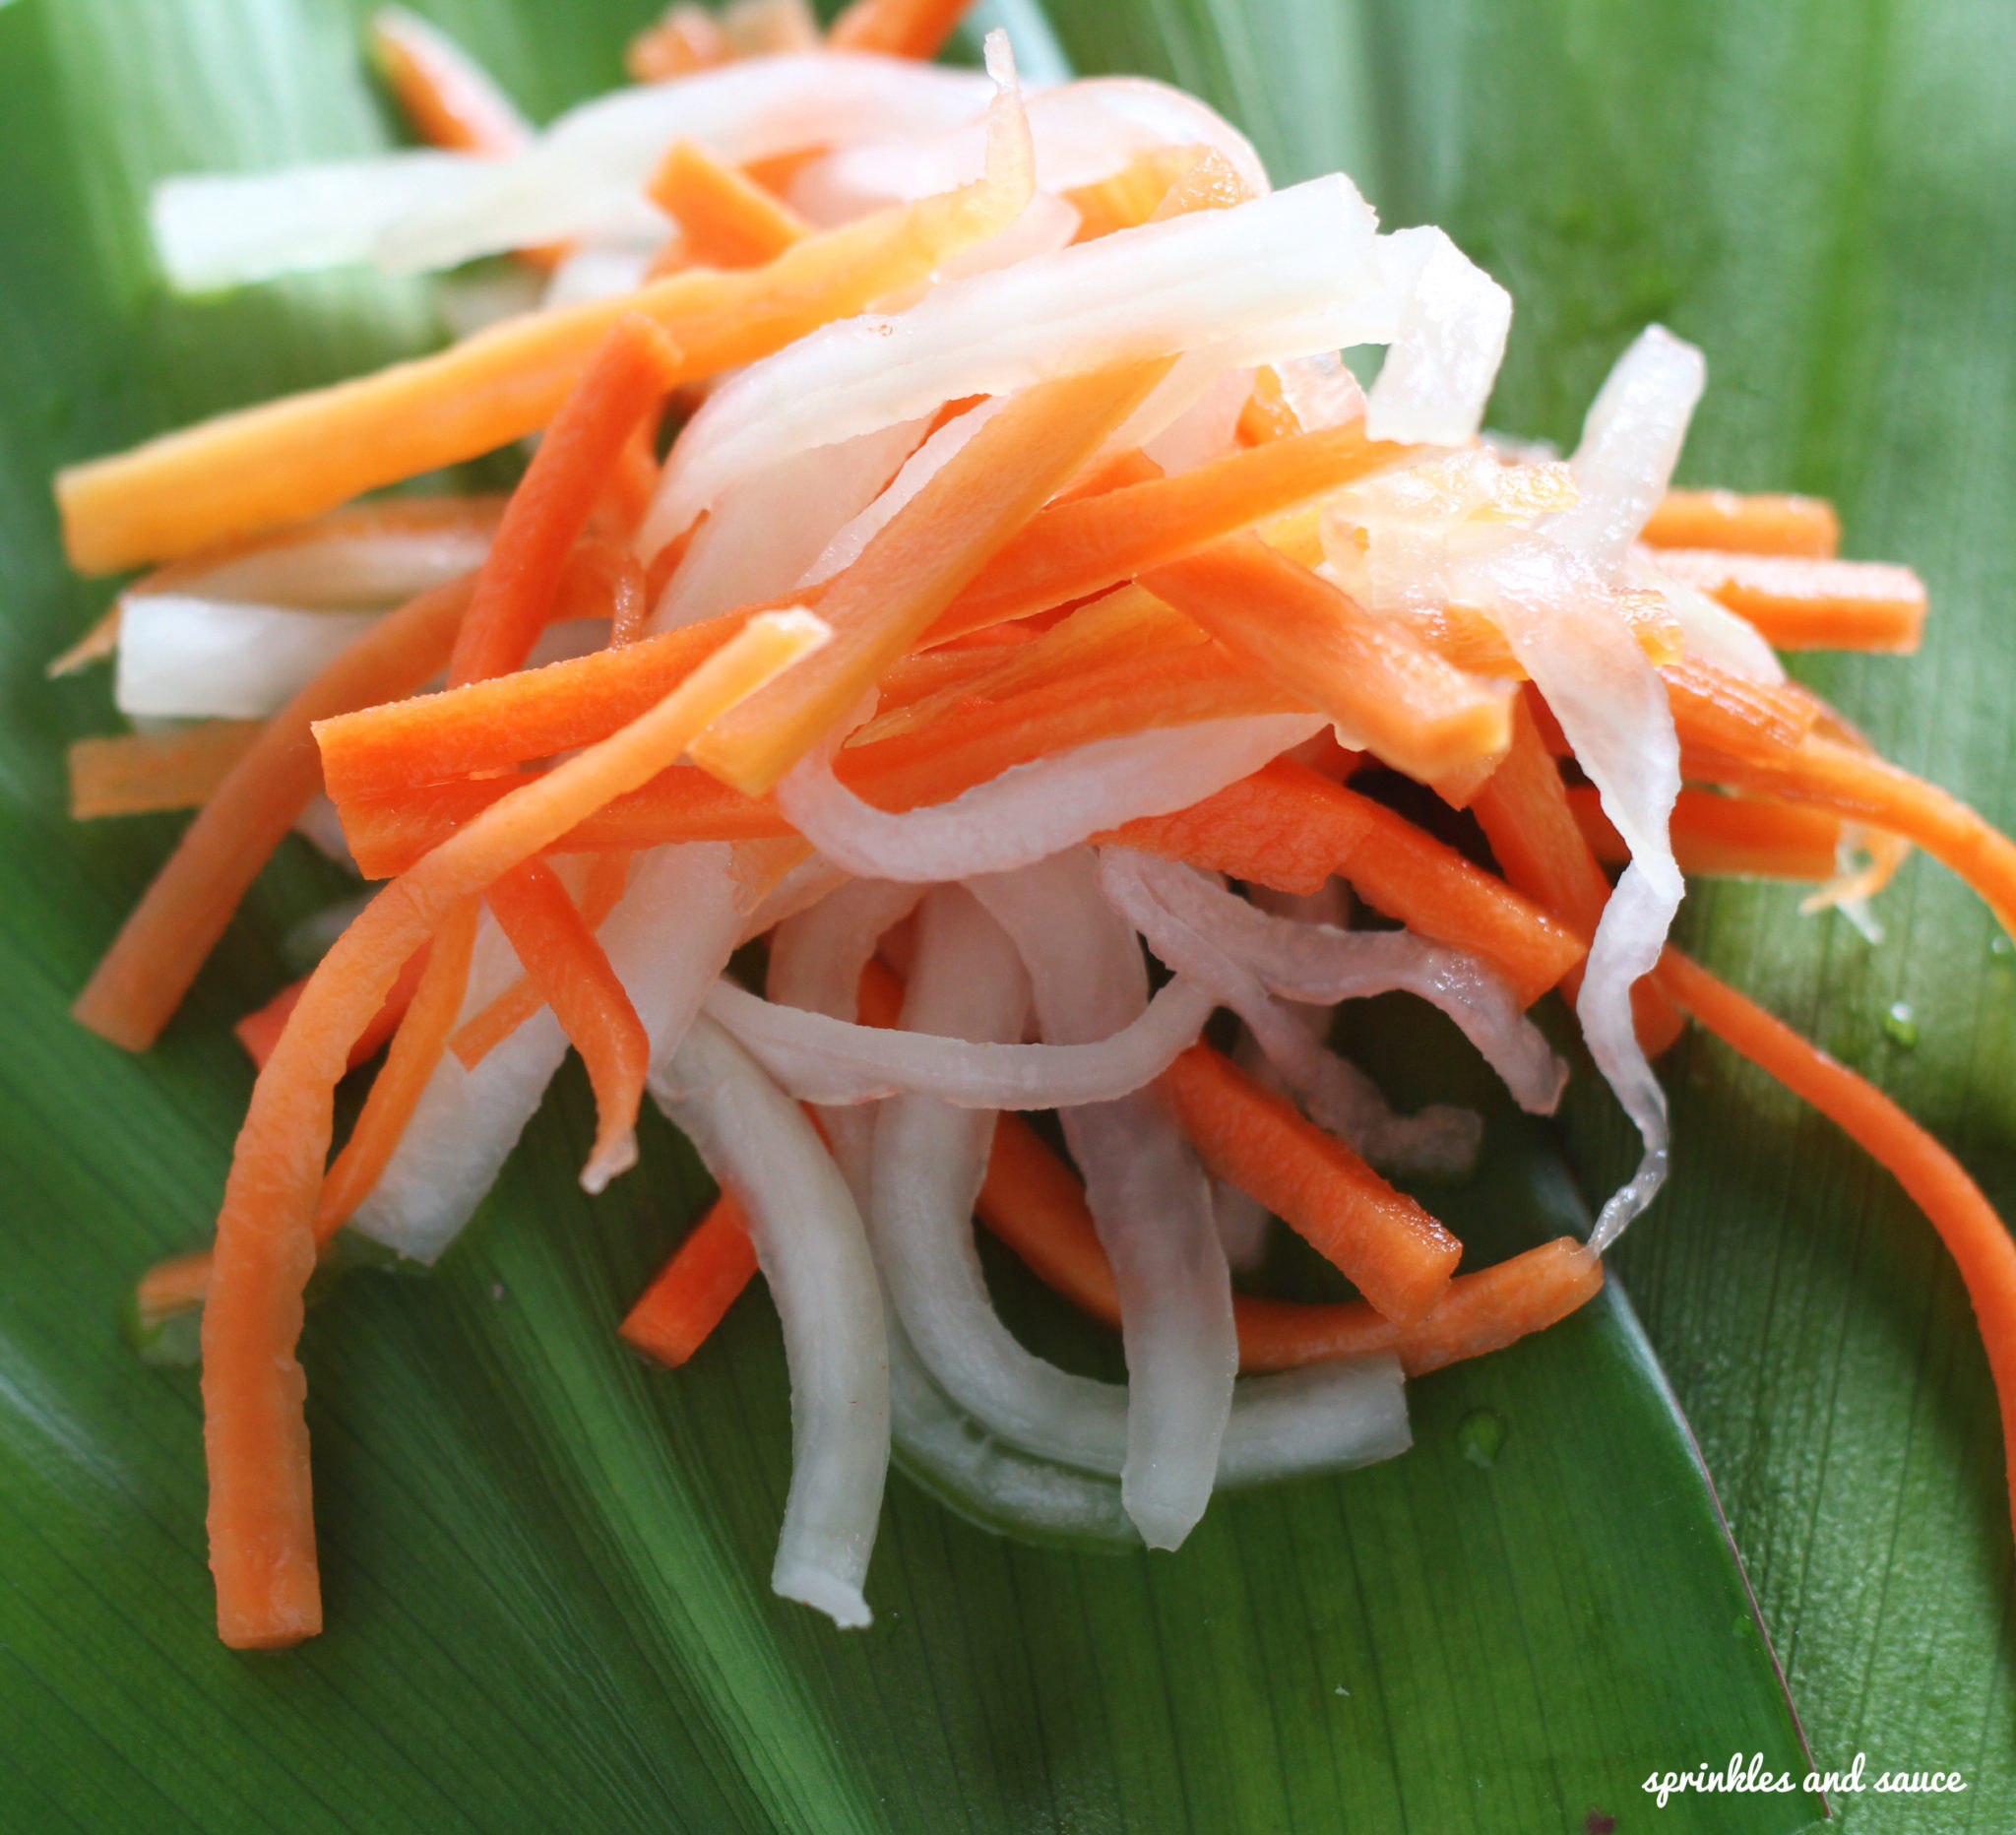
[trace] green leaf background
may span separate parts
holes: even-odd
[[[176,830],[166,818],[73,827],[62,818],[61,742],[112,724],[101,680],[44,685],[39,665],[103,601],[61,567],[47,472],[209,411],[379,361],[436,337],[422,290],[338,276],[191,303],[162,296],[139,225],[158,173],[362,151],[393,133],[341,0],[20,0],[0,11],[0,1825],[10,1829],[1581,1830],[1587,1826],[1794,1830],[1817,1811],[1800,1797],[1652,1806],[1641,1778],[1743,1749],[1798,1770],[1798,1742],[1709,1495],[1633,1314],[1617,1294],[1545,1339],[1416,1385],[1417,1451],[1379,1470],[1222,1502],[1179,1556],[1096,1558],[1010,1548],[893,1482],[866,1634],[845,1638],[764,1591],[788,1450],[775,1316],[752,1294],[688,1372],[647,1372],[615,1349],[611,1326],[706,1187],[670,1130],[653,1130],[643,1170],[591,1206],[574,1186],[590,1107],[570,1070],[466,1248],[431,1282],[357,1277],[312,1314],[306,1343],[330,1633],[290,1656],[234,1658],[211,1639],[194,1382],[135,1363],[117,1340],[117,1300],[139,1266],[205,1236],[249,1081],[226,1025],[283,979],[277,938],[340,883],[302,848],[275,862],[162,1046],[133,1060],[69,1026],[62,1008]],[[1057,0],[1053,21],[1079,67],[1168,74],[1243,121],[1282,179],[1345,164],[1393,222],[1440,221],[1520,301],[1496,422],[1565,440],[1614,351],[1655,315],[1708,349],[1712,387],[1684,465],[1695,479],[1823,490],[1843,506],[1851,552],[1908,559],[1929,579],[1936,616],[1922,657],[1802,666],[1890,751],[2007,821],[2010,558],[2016,18],[2000,3],[1596,5],[1583,0]],[[1702,1445],[1820,1764],[1961,1768],[1962,1799],[1836,1798],[1851,1830],[2016,1827],[2007,1623],[2010,1541],[1991,1390],[1962,1292],[1923,1220],[1834,1133],[1716,1047],[1686,1042],[1670,1060],[1681,1171],[1615,1259]],[[1899,1095],[2010,1205],[2015,980],[1984,913],[1935,867],[1914,863],[1884,902],[1881,947],[1763,887],[1695,894],[1682,921],[1713,964]],[[1566,1227],[1625,1160],[1616,1113],[1583,1086],[1557,1135],[1494,1117],[1487,1174],[1438,1204],[1481,1259]],[[427,8],[539,116],[607,85],[647,4],[438,0]],[[1441,1038],[1389,1011],[1369,1016],[1401,1097],[1477,1076]],[[1040,1344],[1092,1368],[1112,1354],[996,1265],[1004,1304]],[[1462,1424],[1487,1408],[1508,1429],[1488,1469],[1462,1457]],[[1916,1015],[1913,1048],[1880,1023],[1897,1000]]]

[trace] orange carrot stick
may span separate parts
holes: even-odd
[[[2012,1517],[2016,1517],[2016,1242],[1980,1188],[1948,1152],[1884,1095],[1696,964],[1669,947],[1656,973],[1663,985],[1702,1025],[1833,1121],[1885,1168],[1924,1213],[1955,1259],[1977,1317],[1998,1397],[2011,1491]]]
[[[871,539],[858,558],[832,580],[819,601],[820,617],[833,628],[834,640],[812,660],[704,735],[694,761],[752,795],[765,793],[853,709],[863,692],[920,637],[953,599],[1053,491],[1069,481],[1165,374],[1172,359],[1161,358],[1039,383],[1015,396]]]
[[[382,621],[327,666],[267,724],[260,736],[205,804],[127,920],[71,1010],[78,1021],[131,1050],[151,1046],[221,933],[244,892],[320,786],[320,761],[311,728],[318,720],[412,692],[446,662],[471,587],[463,580],[421,595]]]
[[[1760,797],[1728,796],[1683,788],[1672,812],[1670,831],[1675,854],[1682,871],[1690,875],[1780,878],[1815,882],[1828,880],[1836,873],[1843,822],[1825,811]],[[1629,856],[1624,842],[1604,813],[1595,789],[1578,786],[1566,791],[1573,813],[1592,851],[1606,864],[1623,864]]]
[[[686,1362],[719,1323],[759,1268],[742,1207],[733,1194],[724,1188],[622,1321],[618,1333],[639,1352],[673,1368]]]
[[[83,820],[194,806],[209,798],[257,740],[264,725],[257,721],[210,720],[176,731],[92,737],[73,742],[68,751],[71,817]]]
[[[1237,536],[1206,551],[1143,572],[1140,584],[1203,626],[1271,681],[1337,720],[1381,757],[1425,783],[1503,753],[1509,741],[1508,690],[1466,674],[1416,643],[1398,625],[1366,615],[1343,591],[1251,536]],[[1257,454],[1279,453],[1288,442],[1275,442]]]
[[[596,1193],[636,1162],[635,1124],[649,1067],[650,1042],[626,992],[592,930],[551,869],[531,859],[501,875],[487,890],[487,903],[536,987],[583,1057],[598,1102],[597,1139],[582,1176],[583,1188]]]
[[[1147,148],[1114,173],[1082,186],[1065,188],[1060,195],[1079,212],[1080,223],[1073,242],[1083,242],[1150,221],[1174,187],[1213,151],[1200,143]]]
[[[394,1035],[416,992],[429,955],[425,944],[409,959],[380,1009],[353,1045],[346,1067],[353,1071],[374,1055]],[[232,1031],[257,1069],[263,1069],[308,981],[306,976],[280,990],[268,1003],[236,1021]]]
[[[1587,1301],[1603,1285],[1602,1261],[1573,1239],[1563,1237],[1478,1272],[1454,1276],[1437,1305],[1414,1324],[1402,1327],[1364,1303],[1310,1304],[1235,1295],[1233,1304],[1242,1371],[1275,1370],[1388,1350],[1396,1351],[1410,1376],[1498,1349],[1555,1322]],[[1078,1178],[1020,1115],[1004,1112],[998,1119],[988,1167],[976,1206],[981,1221],[1045,1282],[1093,1316],[1118,1327],[1118,1294]]]
[[[522,152],[530,137],[525,120],[484,72],[445,35],[402,8],[387,6],[374,13],[367,29],[372,59],[417,135],[426,145],[497,158]]]
[[[67,469],[56,479],[67,555],[81,572],[99,573],[186,553],[225,537],[299,521],[378,486],[478,456],[545,425],[616,318],[635,310],[659,323],[681,353],[680,378],[695,379],[765,356],[815,328],[921,281],[952,255],[1007,225],[1027,204],[1027,183],[983,180],[954,192],[882,211],[797,243],[765,268],[739,273],[692,270],[625,295],[510,319],[440,351],[361,378],[228,413],[116,455]]]
[[[1657,547],[1721,549],[1828,558],[1838,551],[1841,526],[1832,505],[1822,499],[1791,495],[1741,494],[1726,490],[1670,490],[1645,527],[1641,539]]]
[[[627,74],[637,83],[664,82],[729,61],[734,53],[711,12],[703,6],[683,0],[667,9],[658,22],[635,35],[627,44],[624,61]]]
[[[1178,475],[1138,482],[1078,500],[1051,504],[1036,516],[954,601],[923,640],[926,645],[1082,597],[1310,502],[1350,480],[1407,457],[1408,448],[1364,439],[1362,422],[1299,435],[1202,465]]]
[[[1543,908],[1552,913],[1585,944],[1594,937],[1610,895],[1610,886],[1576,820],[1558,770],[1543,739],[1533,715],[1544,705],[1531,689],[1519,696],[1513,715],[1513,742],[1505,759],[1469,804],[1481,826],[1508,884]],[[1675,1009],[1652,981],[1643,979],[1631,990],[1635,1023],[1642,1046],[1650,1056],[1664,1052],[1676,1039],[1682,1026]],[[1571,1005],[1580,993],[1581,968],[1579,963],[1562,978],[1562,992]]]
[[[1212,1175],[1229,1182],[1279,1216],[1352,1281],[1380,1315],[1404,1326],[1418,1322],[1443,1298],[1463,1251],[1462,1244],[1417,1202],[1396,1190],[1343,1142],[1304,1118],[1293,1105],[1254,1081],[1224,1055],[1200,1043],[1177,1057],[1163,1078],[1185,1131]]]
[[[169,1258],[150,1268],[136,1286],[134,1299],[138,1325],[144,1330],[157,1327],[176,1314],[190,1312],[204,1303],[211,1283],[212,1261],[210,1251],[204,1250]]]
[[[314,1227],[317,1243],[326,1242],[375,1187],[400,1141],[438,1063],[465,994],[477,916],[474,901],[465,901],[443,920],[432,941],[408,962],[424,955],[424,963],[410,1004],[399,1020],[385,1063],[381,1066],[350,1135],[324,1177]]]
[[[1255,370],[1253,391],[1241,411],[1238,423],[1238,435],[1249,445],[1261,445],[1273,440],[1290,437],[1302,431],[1300,422],[1287,399],[1278,373],[1272,366],[1262,365]]]
[[[1925,588],[1913,569],[1889,564],[1677,548],[1658,555],[1658,565],[1677,580],[1699,588],[1752,623],[1771,645],[1782,650],[1830,649],[1908,654],[1918,649],[1926,608]]]
[[[1586,947],[1567,924],[1379,803],[1283,758],[1182,812],[1139,820],[1102,838],[1288,892],[1312,893],[1334,874],[1344,875],[1369,903],[1421,934],[1477,953],[1499,968],[1525,1005],[1555,984],[1581,960]]]
[[[829,26],[825,39],[829,49],[867,52],[923,60],[936,56],[972,0],[853,0]]]
[[[356,1038],[384,1000],[404,962],[461,901],[472,898],[611,796],[634,788],[678,756],[707,722],[799,656],[819,635],[811,620],[760,619],[648,714],[494,805],[377,897],[346,931],[317,969],[253,1092],[220,1214],[212,1288],[203,1323],[203,1389],[211,1487],[209,1520],[221,1640],[239,1649],[289,1644],[321,1628],[302,1376],[294,1352],[302,1321],[301,1294],[315,1257],[314,1220],[332,1122],[332,1095]]]
[[[692,261],[723,270],[761,267],[812,233],[810,226],[776,196],[691,140],[674,141],[646,184],[646,195],[679,224],[685,253]]]
[[[1959,875],[1987,903],[2005,929],[2016,935],[2016,846],[1970,807],[1946,792],[1862,749],[1811,732],[1797,749],[1773,765],[1714,757],[1682,758],[1689,776],[1703,777],[1732,789],[1780,797],[1833,811],[1912,841]]]
[[[525,973],[454,1033],[448,1044],[467,1070],[473,1070],[490,1051],[545,1006],[546,998],[535,977]],[[627,884],[632,858],[630,850],[612,850],[595,855],[580,904],[581,920],[591,933],[598,930],[619,900]]]
[[[1781,761],[1797,748],[1818,718],[1818,704],[1796,684],[1770,684],[1743,677],[1692,656],[1660,667],[1681,747],[1710,750],[1739,759],[1768,763]]]
[[[622,447],[642,418],[659,404],[677,372],[679,357],[656,323],[630,312],[617,318],[556,413],[509,503],[477,579],[449,663],[451,686],[519,670],[548,617],[568,553],[581,534]]]

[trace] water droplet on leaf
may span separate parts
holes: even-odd
[[[1455,1442],[1458,1450],[1465,1459],[1481,1469],[1488,1470],[1493,1466],[1506,1438],[1507,1426],[1504,1417],[1493,1409],[1480,1408],[1472,1411],[1462,1419],[1455,1431]]]
[[[1915,1047],[1921,1039],[1913,1008],[1908,1003],[1900,1000],[1890,1006],[1883,1019],[1883,1030],[1892,1043],[1906,1049]]]

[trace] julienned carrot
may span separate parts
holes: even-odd
[[[1224,1055],[1201,1043],[1178,1055],[1163,1078],[1184,1129],[1208,1170],[1281,1217],[1356,1286],[1375,1311],[1401,1325],[1415,1324],[1442,1299],[1464,1246],[1418,1204],[1390,1185],[1344,1143],[1303,1117],[1293,1105],[1256,1082]]]
[[[1928,1218],[1955,1260],[1973,1305],[1996,1388],[2003,1427],[2012,1512],[2016,1518],[2016,1241],[1972,1178],[1943,1147],[1883,1094],[1699,966],[1669,947],[1656,973],[1663,985],[1702,1025],[1844,1129],[1897,1179]]]
[[[1572,1238],[1560,1238],[1475,1273],[1456,1275],[1433,1309],[1412,1325],[1400,1326],[1362,1301],[1313,1305],[1235,1294],[1233,1307],[1242,1371],[1280,1370],[1351,1356],[1394,1350],[1411,1376],[1499,1349],[1551,1325],[1593,1297],[1603,1285],[1602,1260]],[[976,1207],[982,1222],[1043,1280],[1086,1311],[1116,1327],[1120,1318],[1116,1286],[1077,1177],[1021,1116],[1004,1112],[997,1122],[989,1165]]]
[[[440,1059],[465,995],[477,917],[474,901],[464,901],[443,919],[425,950],[425,962],[410,1001],[398,1023],[390,1049],[347,1140],[324,1176],[314,1224],[316,1241],[325,1243],[371,1192],[391,1159]]]
[[[1742,494],[1727,490],[1670,490],[1645,526],[1641,539],[1662,548],[1708,548],[1829,558],[1839,550],[1840,524],[1832,505],[1823,499],[1792,495]]]
[[[1501,970],[1524,1005],[1556,983],[1581,960],[1586,947],[1565,922],[1382,805],[1284,758],[1182,812],[1137,820],[1102,838],[1285,891],[1312,893],[1334,874],[1345,876],[1369,903],[1421,934],[1479,954]]]
[[[383,620],[326,667],[268,723],[256,741],[205,804],[123,926],[71,1010],[78,1021],[131,1050],[152,1045],[227,923],[241,896],[321,786],[320,758],[311,728],[318,720],[410,694],[444,665],[471,590],[467,579],[424,593]]]
[[[765,793],[843,720],[893,662],[909,651],[960,592],[1056,489],[1067,483],[1166,372],[1172,359],[1158,358],[1040,383],[1014,396],[871,539],[858,558],[833,579],[819,601],[820,617],[833,629],[834,639],[818,656],[703,735],[694,761],[752,795]]]
[[[935,57],[973,0],[853,0],[827,28],[826,45],[833,50],[870,52],[919,59]]]
[[[422,945],[407,962],[381,1007],[352,1046],[347,1067],[353,1071],[365,1062],[392,1038],[417,990],[427,962],[430,945]],[[280,990],[269,1002],[235,1022],[233,1032],[257,1069],[263,1069],[308,982],[306,976]]]
[[[1838,649],[1908,655],[1919,647],[1926,606],[1925,587],[1912,569],[1890,564],[1680,548],[1658,555],[1658,566],[1682,582],[1699,588],[1752,623],[1773,647],[1782,650]]]
[[[1141,584],[1190,617],[1274,683],[1332,717],[1384,759],[1425,783],[1503,753],[1509,741],[1508,690],[1466,674],[1413,641],[1403,629],[1367,614],[1340,589],[1251,536],[1236,536],[1209,549],[1142,573]],[[1258,453],[1277,453],[1287,442],[1275,442]]]
[[[501,875],[487,890],[486,901],[533,981],[581,1055],[597,1099],[598,1135],[581,1178],[585,1190],[596,1193],[636,1162],[635,1124],[649,1067],[650,1042],[627,994],[587,921],[549,867],[529,859]]]
[[[473,1070],[489,1052],[547,1004],[537,981],[529,974],[524,974],[456,1031],[447,1044],[467,1070]],[[598,930],[626,888],[633,855],[629,850],[612,850],[595,854],[580,899],[580,918],[591,932]]]
[[[1610,894],[1609,884],[1576,820],[1559,770],[1542,738],[1533,714],[1544,705],[1531,689],[1521,693],[1513,715],[1513,741],[1505,759],[1470,802],[1509,885],[1553,914],[1586,943],[1594,937]],[[1670,1002],[1650,980],[1641,980],[1631,991],[1635,1024],[1641,1045],[1650,1056],[1662,1053],[1678,1038],[1682,1023]],[[1572,1003],[1580,993],[1581,968],[1579,963],[1562,978],[1563,996]]]
[[[1158,477],[1044,508],[1001,550],[941,615],[923,641],[928,644],[1082,597],[1310,502],[1355,477],[1405,459],[1409,448],[1365,440],[1361,422],[1297,435],[1210,462],[1171,477]]]
[[[1774,684],[1743,677],[1693,655],[1660,667],[1681,747],[1709,749],[1740,759],[1771,763],[1795,751],[1816,723],[1818,705],[1796,684]]]
[[[710,10],[689,0],[672,5],[655,24],[635,35],[625,48],[625,69],[636,83],[664,82],[729,61],[734,53]]]
[[[657,321],[681,353],[680,379],[699,378],[766,355],[822,325],[920,282],[952,255],[1006,226],[1029,202],[1029,173],[1017,167],[953,192],[881,211],[798,243],[761,270],[681,273],[620,297],[515,317],[439,352],[349,381],[220,416],[120,454],[64,470],[56,482],[67,555],[80,571],[97,574],[194,550],[222,538],[299,521],[370,489],[476,457],[545,425],[614,320],[632,310]]]
[[[84,820],[195,806],[211,795],[256,741],[264,724],[256,721],[208,720],[174,731],[91,737],[72,742],[67,754],[71,817]]]
[[[1770,763],[1755,763],[1705,753],[1682,757],[1688,775],[1732,788],[1830,810],[1911,841],[1958,874],[1987,903],[2005,929],[2016,935],[2016,845],[1959,799],[1867,751],[1810,732],[1798,748]]]
[[[512,494],[476,581],[449,662],[451,686],[520,670],[547,620],[569,553],[585,529],[602,486],[632,431],[659,403],[678,373],[680,358],[657,324],[635,312],[618,316],[552,418],[521,482]]]
[[[721,269],[746,269],[767,263],[812,233],[810,226],[776,196],[691,140],[680,140],[668,149],[646,185],[646,195],[679,224],[684,252],[694,262]]]
[[[1287,399],[1278,373],[1272,366],[1262,365],[1255,369],[1253,391],[1242,408],[1237,426],[1239,437],[1249,445],[1259,445],[1299,433],[1303,428]]]
[[[378,8],[369,22],[368,40],[372,58],[419,138],[432,147],[495,158],[517,154],[529,143],[530,132],[522,116],[479,67],[473,64],[453,42],[401,7]]]
[[[1843,827],[1841,819],[1825,811],[1761,797],[1729,796],[1683,788],[1672,811],[1670,833],[1675,855],[1683,873],[1705,876],[1759,877],[1820,882],[1835,876]],[[1576,787],[1566,792],[1577,822],[1597,858],[1608,864],[1623,864],[1629,850],[1603,810],[1594,788]]]
[[[167,1259],[150,1268],[135,1287],[134,1300],[138,1323],[143,1330],[158,1326],[173,1316],[193,1310],[203,1304],[209,1290],[212,1272],[211,1252],[202,1250]]]
[[[649,1358],[674,1367],[683,1364],[704,1342],[759,1269],[740,1202],[724,1188],[627,1314],[618,1329],[623,1339]]]
[[[235,1648],[289,1644],[319,1629],[321,1619],[301,1371],[293,1354],[302,1321],[301,1293],[314,1261],[313,1223],[332,1124],[332,1094],[357,1036],[383,1001],[405,960],[453,911],[613,795],[634,788],[678,756],[710,720],[804,653],[821,635],[810,618],[759,618],[655,709],[493,806],[378,896],[340,937],[312,978],[256,1087],[238,1139],[218,1227],[214,1279],[203,1324],[203,1389],[211,1487],[210,1528],[220,1638]]]

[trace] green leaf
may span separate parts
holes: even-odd
[[[141,235],[147,182],[161,171],[358,151],[387,132],[357,56],[356,8],[329,0],[135,9],[104,0],[23,0],[1,12],[0,549],[12,595],[0,646],[10,716],[0,734],[0,997],[5,1015],[0,1318],[0,1826],[34,1828],[1383,1828],[1580,1830],[1592,1811],[1639,1822],[1644,1775],[1761,1750],[1775,1771],[1803,1769],[1796,1734],[1691,1448],[1621,1295],[1534,1343],[1415,1386],[1416,1452],[1381,1469],[1224,1501],[1178,1556],[1071,1556],[993,1541],[894,1480],[865,1634],[844,1637],[765,1591],[788,1456],[783,1365],[768,1302],[750,1296],[687,1372],[647,1372],[618,1351],[611,1328],[704,1189],[681,1144],[653,1128],[643,1170],[591,1205],[573,1183],[590,1130],[585,1089],[567,1075],[469,1243],[434,1281],[356,1275],[311,1316],[306,1346],[330,1632],[291,1655],[241,1659],[211,1638],[197,1401],[189,1374],[142,1365],[119,1340],[119,1302],[140,1266],[205,1236],[249,1081],[226,1024],[283,979],[279,938],[338,882],[300,850],[275,863],[161,1047],[136,1061],[72,1028],[63,1007],[174,834],[172,820],[71,826],[62,817],[61,743],[111,723],[101,682],[41,683],[39,666],[104,601],[63,570],[46,492],[48,471],[212,410],[381,361],[433,336],[422,292],[341,276],[190,304],[162,296]],[[1759,112],[1651,107],[1729,66],[1778,95],[1709,28],[1644,46],[1624,14],[1419,14],[1154,1],[1059,16],[1086,68],[1106,44],[1229,101],[1286,173],[1347,158],[1397,217],[1439,215],[1527,298],[1503,417],[1560,435],[1627,328],[1658,309],[1759,386],[1712,411],[1696,461],[1738,483],[1861,484],[1862,534],[1932,571],[1948,620],[1986,615],[1983,529],[2010,394],[1993,372],[1988,100],[1966,106],[1926,223],[1873,216],[1877,168],[1839,188],[1811,146],[1847,74],[1871,91],[1897,49],[1845,33],[1817,71],[1786,43],[1777,78],[1802,98],[1776,141],[1729,135]],[[1899,1200],[1709,1053],[1688,1055],[1681,1127],[1741,1135],[1743,1152],[1704,1156],[1634,1243],[1656,1324],[1704,1419],[1808,1712],[1847,1739],[1903,1721],[1922,1742],[1872,1761],[2008,1769],[1992,1610],[2007,1575],[1984,1375],[1935,1249]],[[616,79],[620,43],[651,6],[445,0],[431,10],[539,114]],[[1496,1116],[1488,1175],[1438,1204],[1483,1260],[1577,1224],[1582,1207],[1551,1140]],[[1816,935],[1775,894],[1717,903],[1718,959],[1803,1021],[1819,1010]],[[1993,1012],[1926,998],[1913,1104],[1985,1087]],[[1921,754],[1984,795],[1991,702],[1980,669],[1967,722],[1921,720]],[[1789,1831],[1814,1810],[1799,1797],[1674,1801],[1662,1826]],[[1893,329],[1918,327],[1912,359],[1974,409],[1967,474],[1926,391],[1902,388]],[[1111,1356],[1001,1267],[1004,1304],[1046,1347]],[[1723,186],[1705,203],[1662,162],[1714,129]],[[1798,233],[1814,277],[1806,295],[1773,282],[1772,213]],[[1593,1104],[1577,1131],[1592,1181],[1617,1143]],[[1858,715],[1880,713],[1875,667],[1828,681]],[[1909,1612],[1932,1628],[1941,1668],[1908,1674]],[[1630,159],[1584,159],[1585,117],[1629,143]],[[1933,966],[1893,946],[1874,957],[1919,993]],[[1927,871],[1895,902],[1903,920],[1942,893]],[[1978,342],[1932,348],[1956,298]],[[1459,1061],[1430,1037],[1403,1080]],[[1788,1426],[1830,1457],[1776,1463]],[[1693,324],[1675,287],[1707,262],[1707,283]],[[1880,227],[1884,284],[1852,285]],[[1943,508],[1948,575],[1921,532]],[[1764,1348],[1765,1303],[1796,1318]],[[1793,361],[1800,409],[1773,405]]]

